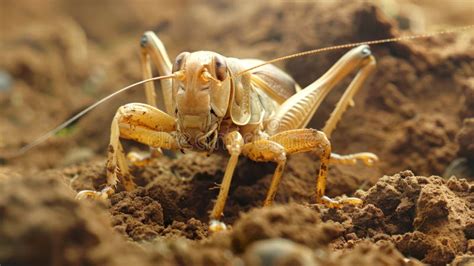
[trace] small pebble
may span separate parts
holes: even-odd
[[[456,159],[452,161],[443,174],[443,177],[447,179],[451,177],[451,176],[455,176],[459,178],[467,178],[468,180],[474,178],[474,163],[465,158],[456,158]]]
[[[314,255],[312,251],[307,247],[286,239],[275,238],[277,239],[270,239],[258,241],[252,244],[246,251],[243,258],[247,265],[269,266],[274,265],[298,265],[302,266],[311,265],[315,265]]]
[[[5,92],[10,90],[12,86],[13,80],[10,74],[7,72],[3,70],[0,70],[0,92]]]

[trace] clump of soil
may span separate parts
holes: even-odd
[[[427,177],[415,176],[409,170],[393,176],[384,176],[371,188],[366,192],[361,192],[362,197],[368,205],[362,220],[372,223],[363,233],[379,237],[380,230],[385,233],[391,235],[391,239],[396,245],[397,249],[406,255],[419,259],[428,264],[440,264],[449,263],[456,255],[467,251],[468,242],[471,237],[469,231],[474,221],[473,199],[472,194],[474,186],[464,179],[451,178],[447,180],[435,176]],[[363,223],[358,225],[358,229],[364,228]],[[369,210],[375,205],[375,210]],[[373,217],[367,214],[373,213]]]
[[[0,224],[0,263],[8,265],[112,265],[123,263],[136,263],[141,260],[142,252],[138,246],[125,242],[122,237],[114,233],[110,226],[110,218],[105,213],[103,209],[86,202],[80,202],[74,199],[75,192],[62,180],[57,178],[48,178],[42,175],[34,177],[11,177],[3,176],[0,180],[0,214],[2,218]]]
[[[472,177],[473,107],[472,78],[474,71],[472,37],[442,36],[414,42],[399,42],[371,48],[378,61],[377,71],[355,99],[355,107],[347,111],[331,138],[333,151],[342,154],[367,151],[376,153],[381,161],[374,169],[363,166],[330,166],[327,194],[332,197],[354,194],[364,200],[364,205],[330,209],[313,203],[318,161],[310,154],[298,154],[290,157],[273,206],[261,208],[276,165],[256,163],[241,157],[234,177],[222,220],[232,229],[212,235],[208,230],[208,212],[212,209],[228,158],[225,154],[216,153],[209,156],[193,152],[160,157],[145,166],[131,168],[139,188],[128,193],[120,186],[108,202],[79,202],[74,199],[74,192],[86,189],[100,190],[106,183],[104,156],[108,141],[108,125],[117,107],[125,102],[143,101],[142,91],[131,91],[102,106],[36,150],[13,160],[1,156],[0,176],[0,264],[63,264],[116,265],[130,263],[141,265],[216,265],[231,264],[268,265],[369,265],[468,264],[474,257],[474,184],[465,178]],[[184,50],[213,50],[228,56],[270,58],[298,51],[344,43],[401,36],[397,24],[371,4],[356,2],[335,8],[328,3],[269,4],[248,6],[241,3],[215,3],[182,10],[175,6],[162,16],[142,16],[141,9],[148,15],[151,9],[123,0],[111,7],[106,2],[94,3],[94,12],[110,16],[110,20],[100,16],[102,23],[87,19],[88,8],[72,8],[66,4],[56,6],[71,15],[57,17],[47,13],[41,15],[27,5],[21,8],[26,12],[12,12],[9,22],[13,25],[27,20],[19,14],[28,14],[40,20],[25,40],[24,33],[11,32],[5,36],[9,54],[0,54],[0,69],[15,81],[0,92],[0,134],[10,136],[0,140],[1,155],[11,152],[98,97],[139,79],[141,75],[137,56],[139,35],[147,28],[157,31],[172,55]],[[304,87],[318,78],[346,52],[336,51],[284,62],[282,66]],[[312,127],[321,128],[351,78],[347,78],[326,100],[311,123]],[[145,148],[129,142],[124,142],[126,150]],[[188,31],[186,25],[204,29],[197,34]],[[123,11],[132,18],[129,22],[122,20]],[[45,3],[45,8],[55,4],[52,0]],[[223,19],[215,23],[216,15]],[[121,2],[127,9],[119,9]]]

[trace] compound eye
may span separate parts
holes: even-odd
[[[186,57],[191,53],[187,52],[181,52],[176,58],[172,68],[172,72],[175,72],[181,70],[185,62]]]
[[[221,81],[223,81],[226,79],[227,75],[227,66],[225,60],[222,56],[216,56],[215,59],[215,68],[216,78]]]

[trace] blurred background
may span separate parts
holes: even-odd
[[[397,36],[402,32],[406,34],[419,33],[465,25],[473,23],[474,1],[414,0],[344,1],[291,0],[271,1],[233,1],[215,0],[211,1],[93,0],[0,0],[0,150],[5,154],[17,150],[100,98],[142,78],[139,63],[139,41],[143,31],[152,30],[161,38],[172,58],[182,51],[211,50],[227,56],[269,59],[303,50],[350,42]],[[136,88],[103,105],[47,142],[19,158],[1,161],[3,165],[20,169],[44,169],[72,164],[80,161],[104,158],[110,121],[117,107],[128,102],[145,101],[142,88]],[[437,51],[439,57],[446,53],[446,46],[436,47],[436,43],[450,43],[450,53],[460,53],[472,46],[472,32],[467,32],[454,41],[448,37],[420,42],[420,46],[392,45],[388,49],[374,48],[378,57],[389,55],[412,60],[418,56],[428,58],[425,50]],[[287,70],[304,86],[317,78],[342,55],[343,51],[279,64]],[[386,139],[372,135],[363,138],[364,132],[354,130],[353,146],[337,139],[351,139],[347,133],[351,127],[342,123],[342,132],[335,136],[335,148],[345,152],[371,150],[394,154],[393,146],[385,151]],[[440,173],[456,154],[457,146],[450,146],[443,155],[442,167],[418,165],[397,166],[398,160],[390,160],[381,167],[389,172],[410,166],[431,173]],[[447,117],[447,144],[454,144],[454,137],[462,122],[458,115],[459,108],[451,110],[453,115]],[[328,108],[322,107],[321,117],[326,117],[334,100],[329,99]],[[451,103],[460,99],[458,94],[446,102]],[[385,127],[384,132],[396,132]],[[374,145],[368,138],[378,140]]]

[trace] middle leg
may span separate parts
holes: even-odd
[[[354,165],[358,162],[356,161],[361,161],[367,166],[372,166],[378,161],[378,157],[374,154],[369,152],[360,152],[362,153],[357,153],[344,155],[340,155],[335,153],[331,153],[330,163],[332,164],[347,165]]]
[[[328,167],[331,156],[331,145],[327,137],[323,132],[312,129],[298,129],[294,130],[290,130],[279,133],[269,138],[269,140],[276,142],[282,146],[287,154],[292,154],[306,152],[312,152],[319,155],[320,161],[320,166],[316,184],[315,202],[322,203],[330,207],[339,207],[345,204],[357,205],[362,203],[361,199],[347,197],[337,201],[325,196],[326,183],[328,172]]]

